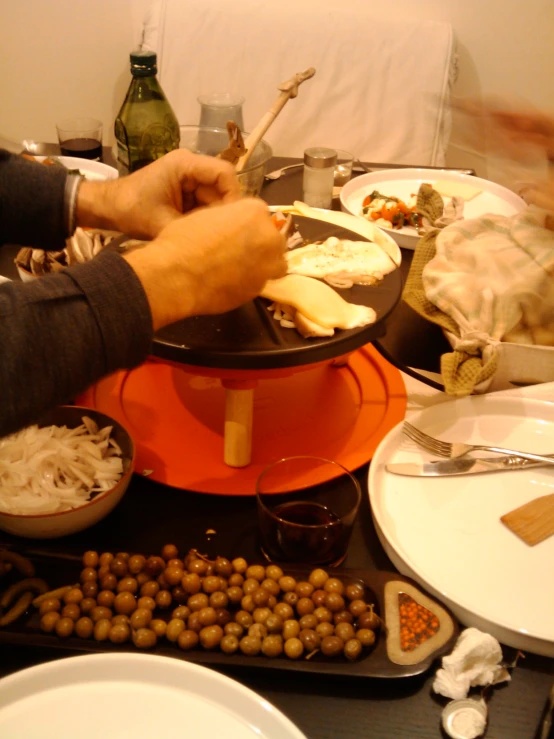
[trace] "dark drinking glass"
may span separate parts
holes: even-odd
[[[267,467],[257,479],[256,491],[262,553],[269,561],[309,565],[338,565],[344,560],[361,497],[359,482],[339,463],[321,458],[308,456],[300,456],[283,459]]]
[[[61,120],[56,125],[58,137],[58,141],[62,155],[87,159],[101,161],[102,157],[102,144],[103,126],[101,121],[93,118],[82,117]]]
[[[61,154],[65,156],[78,157],[93,160],[100,160],[102,155],[102,144],[97,140],[89,138],[75,138],[60,143]]]

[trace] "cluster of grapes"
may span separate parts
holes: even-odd
[[[218,649],[227,654],[263,655],[270,657],[286,656],[294,660],[320,652],[328,657],[343,656],[352,661],[375,644],[380,619],[371,605],[365,601],[365,588],[359,581],[348,584],[319,568],[313,570],[304,581],[288,575],[277,565],[248,564],[244,558],[228,559],[219,556],[212,562],[192,549],[183,559],[173,544],[163,546],[161,556],[87,551],[83,556],[79,584],[58,589],[37,598],[42,631],[66,638],[72,635],[120,644],[131,641],[137,648],[153,648],[162,637],[188,651],[199,646],[209,650]]]

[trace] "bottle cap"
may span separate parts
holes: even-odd
[[[453,739],[475,739],[482,736],[485,731],[487,722],[487,707],[483,700],[469,699],[463,699],[453,700],[444,707],[442,714],[442,725],[447,735]]]
[[[335,150],[323,147],[313,147],[305,150],[304,155],[304,164],[314,168],[327,168],[335,165],[337,160],[337,153]]]
[[[157,73],[157,57],[156,52],[148,50],[138,50],[130,53],[131,71],[135,76],[149,75]]]

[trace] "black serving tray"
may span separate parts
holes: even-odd
[[[460,630],[452,614],[454,632],[450,640],[434,653],[415,665],[397,665],[388,658],[386,650],[386,624],[378,631],[376,645],[370,650],[365,650],[359,660],[351,662],[342,657],[330,658],[319,653],[308,659],[292,660],[284,656],[269,658],[263,656],[227,655],[219,651],[207,651],[200,648],[185,652],[166,640],[160,640],[157,646],[148,652],[217,667],[257,668],[355,677],[384,678],[401,678],[415,676],[428,670],[437,657],[451,650]],[[105,652],[134,652],[138,651],[132,644],[118,645],[73,637],[63,639],[54,634],[44,634],[39,627],[39,615],[36,609],[32,611],[13,623],[0,629],[0,644],[53,649],[96,653]],[[80,557],[68,554],[51,554],[46,551],[18,549],[19,553],[27,557],[35,564],[37,577],[45,579],[51,589],[78,582],[82,567]],[[395,572],[369,570],[328,568],[329,575],[338,577],[346,584],[362,582],[366,591],[366,602],[374,602],[376,611],[381,617],[384,613],[384,587],[390,580],[407,582],[424,592],[414,581]],[[311,568],[284,567],[285,574],[307,577]],[[164,611],[155,611],[156,617],[169,618],[174,606]],[[3,579],[0,586],[3,590],[13,581],[11,573]]]
[[[349,289],[335,289],[348,302],[373,307],[378,317],[374,324],[351,330],[337,330],[332,337],[304,339],[295,329],[282,328],[267,309],[269,301],[259,298],[233,311],[221,315],[192,317],[172,324],[158,331],[153,342],[153,354],[160,358],[184,364],[211,368],[253,370],[301,366],[331,359],[353,351],[385,335],[385,321],[400,299],[403,285],[401,271],[397,268],[374,286],[356,285]],[[366,240],[358,234],[332,224],[302,216],[294,216],[294,221],[305,240],[313,241],[324,240],[332,236],[358,241]]]

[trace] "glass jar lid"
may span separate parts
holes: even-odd
[[[333,149],[322,147],[312,147],[305,150],[304,155],[304,164],[314,168],[327,168],[332,167],[336,164],[337,158],[337,152]]]

